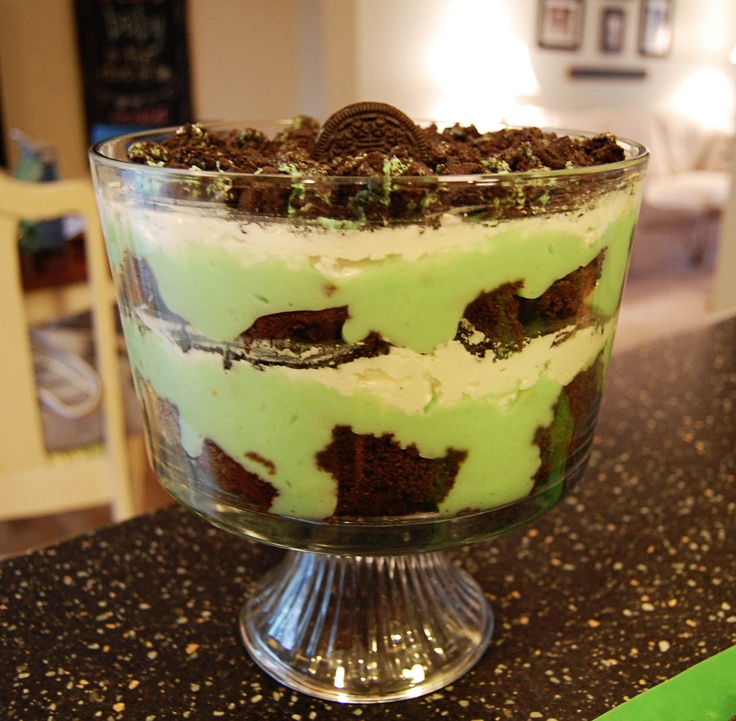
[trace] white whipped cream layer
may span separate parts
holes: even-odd
[[[573,327],[532,339],[520,351],[503,358],[496,358],[491,351],[483,358],[471,354],[458,341],[450,341],[440,346],[431,354],[419,354],[408,349],[395,347],[386,355],[358,359],[333,368],[278,368],[273,371],[291,377],[311,380],[333,389],[345,396],[351,396],[359,390],[409,414],[421,414],[434,402],[451,407],[461,401],[493,397],[496,402],[511,402],[517,392],[531,387],[542,377],[555,381],[563,386],[569,383],[580,370],[589,367],[613,336],[616,321],[612,320],[602,327],[590,327],[578,330]]]
[[[138,240],[151,247],[174,251],[191,244],[202,246],[210,245],[228,250],[245,264],[277,260],[283,262],[296,261],[299,267],[305,258],[327,275],[342,277],[355,272],[351,264],[358,264],[358,270],[366,263],[397,257],[413,262],[428,254],[454,252],[483,243],[488,234],[499,228],[511,230],[523,227],[525,235],[562,233],[575,235],[591,246],[599,239],[600,230],[634,208],[637,201],[628,192],[620,191],[598,198],[591,207],[579,208],[571,212],[504,220],[497,225],[485,226],[480,223],[470,223],[451,213],[442,216],[438,227],[424,227],[412,224],[372,228],[324,228],[318,225],[302,225],[291,222],[259,222],[245,223],[233,220],[227,211],[207,208],[207,214],[198,208],[162,202],[152,206],[122,206],[120,211],[136,229]]]

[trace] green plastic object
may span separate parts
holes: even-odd
[[[730,721],[736,717],[736,645],[705,660],[672,678],[624,703],[599,717],[596,721]]]

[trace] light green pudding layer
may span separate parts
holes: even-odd
[[[319,519],[333,514],[337,490],[332,476],[316,467],[315,455],[330,444],[333,426],[348,425],[358,434],[392,434],[404,447],[414,443],[423,457],[444,457],[450,448],[469,450],[452,489],[439,511],[451,515],[468,508],[492,508],[529,494],[539,463],[539,452],[533,442],[536,428],[552,423],[552,409],[562,389],[561,382],[541,376],[531,387],[508,394],[475,400],[463,399],[450,406],[437,402],[422,413],[407,413],[372,395],[368,384],[347,396],[309,377],[300,379],[297,372],[285,373],[279,368],[258,369],[246,363],[236,363],[225,373],[219,355],[193,350],[184,356],[178,348],[155,333],[143,331],[135,322],[128,321],[125,328],[135,371],[150,382],[157,394],[178,406],[183,442],[192,457],[199,454],[202,441],[207,437],[251,471],[263,474],[263,464],[249,458],[267,458],[275,464],[274,472],[266,478],[280,491],[270,510],[278,514]],[[600,346],[584,358],[582,370],[593,362],[609,333],[599,332]]]
[[[452,449],[467,452],[454,484],[438,510],[445,515],[500,506],[530,494],[541,461],[534,434],[551,424],[561,389],[600,357],[608,358],[639,199],[622,191],[608,194],[582,213],[507,221],[492,227],[448,217],[438,228],[399,227],[372,230],[296,229],[287,225],[243,225],[223,217],[201,218],[201,211],[128,209],[116,218],[110,206],[102,213],[114,268],[127,253],[148,262],[165,305],[204,336],[216,342],[232,341],[264,314],[348,306],[344,339],[354,343],[375,332],[395,346],[387,355],[357,359],[333,368],[257,367],[241,360],[226,368],[220,354],[198,350],[184,351],[168,336],[167,325],[142,311],[123,319],[133,371],[159,395],[177,407],[183,444],[194,458],[207,438],[247,469],[264,477],[278,492],[270,511],[289,516],[321,520],[333,514],[337,498],[336,479],[319,467],[315,456],[331,443],[334,426],[350,426],[356,434],[391,435],[403,447],[414,445],[424,458],[441,458]],[[521,351],[506,358],[473,355],[454,339],[466,306],[483,292],[523,280],[520,296],[538,298],[553,282],[588,264],[604,251],[601,278],[586,302],[599,322],[577,329],[573,326],[528,341]],[[272,472],[264,476],[263,458],[273,464]]]
[[[300,231],[288,225],[245,226],[214,217],[203,219],[193,210],[131,211],[134,238],[114,232],[107,237],[128,244],[134,255],[149,262],[166,305],[213,341],[232,341],[262,315],[288,311],[348,306],[350,319],[343,332],[348,343],[358,341],[374,330],[391,343],[425,353],[454,337],[465,307],[483,291],[491,291],[506,282],[524,281],[522,296],[536,298],[556,280],[591,261],[606,247],[604,274],[594,300],[594,311],[610,316],[617,308],[636,216],[631,197],[622,194],[577,217],[566,215],[509,221],[494,228],[451,218],[437,230],[414,227],[343,231],[313,229]]]

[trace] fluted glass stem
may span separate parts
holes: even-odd
[[[261,581],[241,613],[240,626],[245,643],[257,663],[285,685],[314,696],[342,702],[379,702],[415,697],[443,687],[467,672],[478,660],[490,641],[493,623],[491,609],[480,587],[467,573],[453,565],[442,552],[393,556],[353,556],[289,552],[282,564]]]

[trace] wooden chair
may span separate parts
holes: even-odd
[[[14,179],[0,173],[0,520],[36,516],[110,504],[113,518],[118,521],[135,515],[141,508],[143,469],[142,439],[127,439],[113,289],[108,269],[92,183],[86,179],[32,183]],[[46,447],[35,376],[27,309],[28,298],[23,295],[18,244],[19,220],[40,221],[71,215],[80,216],[85,222],[85,248],[87,267],[87,307],[91,309],[97,370],[101,380],[101,414],[103,421],[103,443],[89,447],[49,452]],[[136,471],[131,473],[131,447]],[[74,311],[80,310],[79,301],[74,300]],[[43,320],[52,320],[45,310]]]

